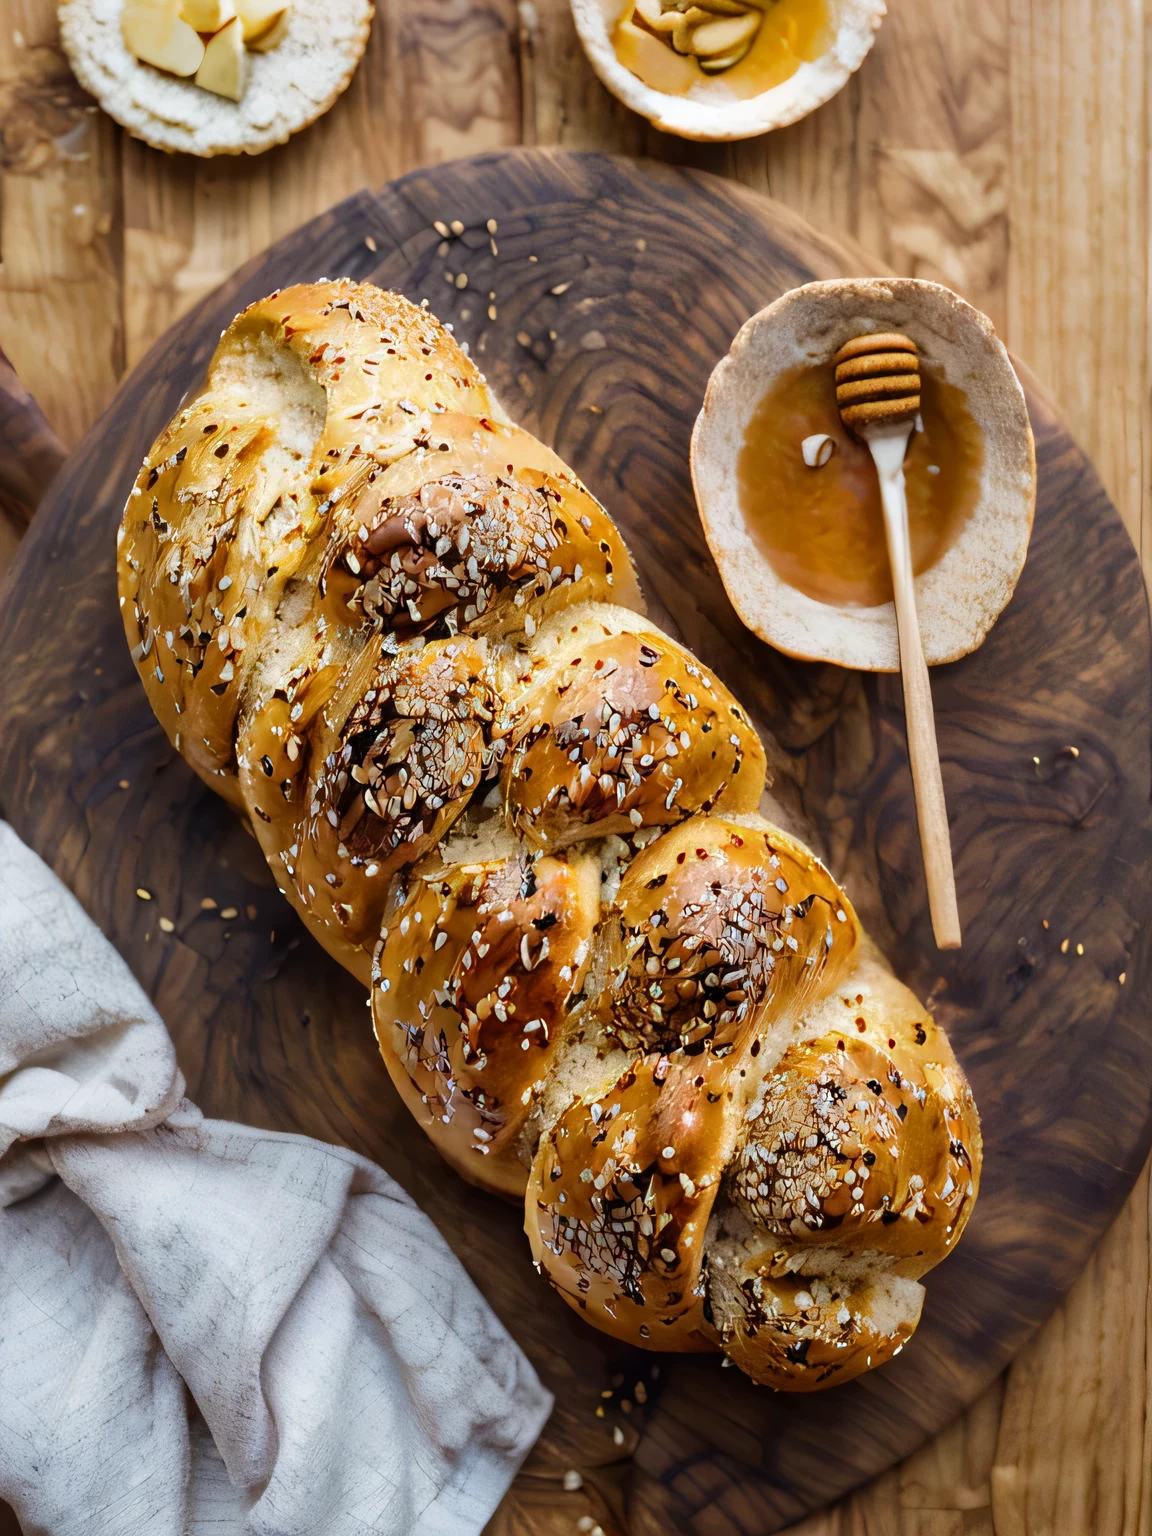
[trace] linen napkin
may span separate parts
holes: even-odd
[[[119,956],[46,865],[0,822],[0,1493],[31,1536],[466,1536],[484,1526],[550,1412],[551,1398],[432,1224],[387,1174],[359,1155],[306,1138],[207,1119],[187,1099],[167,1029]]]

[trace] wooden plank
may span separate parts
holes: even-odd
[[[1134,0],[1101,6],[1089,0],[1009,0],[1012,112],[1009,339],[1054,393],[1100,471],[1149,569],[1152,549],[1152,402],[1149,395],[1149,166],[1148,151],[1149,7]]]
[[[119,192],[116,130],[74,81],[60,48],[53,0],[5,0],[0,32],[0,343],[65,445],[72,447],[112,397],[123,363],[119,275]]]
[[[1088,448],[1141,553],[1146,576],[1152,573],[1152,401],[1149,396],[1149,8],[1135,0],[1103,7],[1084,0],[1011,0],[1009,7],[1009,76],[1011,97],[1009,339],[1054,391],[1078,438]],[[1150,1233],[1148,1168],[1108,1236],[1066,1301],[1009,1372],[991,1487],[998,1536],[1071,1536],[1090,1529],[1099,1536],[1147,1536],[1152,1527],[1152,1332],[1149,1321]]]
[[[998,327],[1004,323],[1008,232],[1006,197],[1009,149],[1006,16],[999,0],[967,0],[966,5],[924,5],[916,0],[890,0],[889,13],[861,70],[838,97],[810,117],[780,133],[731,147],[731,173],[753,185],[766,176],[765,191],[782,199],[820,227],[844,230],[898,273],[947,283],[989,314]]]
[[[1149,1326],[1150,1251],[1149,1176],[1146,1170],[1119,1218],[1100,1245],[1081,1278],[1051,1320],[1010,1369],[991,1484],[997,1536],[1028,1536],[1041,1531],[1054,1536],[1147,1536],[1152,1526],[1152,1461],[1149,1456],[1148,1374],[1152,1336]]]

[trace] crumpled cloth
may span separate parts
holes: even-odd
[[[464,1536],[482,1529],[545,1422],[552,1400],[430,1221],[386,1174],[359,1155],[303,1137],[207,1119],[188,1101],[165,1026],[121,959],[54,874],[0,822],[0,1492],[34,1536]]]

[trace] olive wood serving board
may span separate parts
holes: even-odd
[[[191,312],[140,364],[53,484],[7,579],[0,604],[0,803],[18,832],[51,863],[127,958],[171,1027],[192,1097],[209,1113],[338,1141],[382,1163],[432,1216],[556,1396],[557,1410],[525,1477],[559,1501],[562,1470],[579,1467],[612,1530],[765,1536],[889,1467],[972,1402],[1059,1301],[1123,1201],[1152,1142],[1152,1042],[1144,1000],[1152,907],[1152,661],[1146,598],[1137,556],[1092,467],[1042,396],[1029,389],[1039,466],[1039,504],[1029,559],[1014,599],[980,651],[932,675],[965,941],[958,954],[934,949],[920,863],[898,680],[790,661],[753,638],[736,619],[707,552],[688,483],[688,437],[711,369],[747,316],[806,280],[879,270],[774,203],[704,174],[595,155],[515,150],[452,163],[355,196],[272,247]],[[149,442],[201,376],[219,333],[238,309],[280,285],[342,274],[397,288],[454,324],[511,412],[560,452],[611,509],[635,553],[653,611],[733,687],[773,737],[778,793],[823,849],[901,974],[944,1022],[973,1082],[987,1141],[984,1189],[959,1250],[931,1275],[921,1330],[893,1364],[845,1387],[799,1398],[759,1389],[714,1357],[650,1356],[608,1340],[575,1317],[532,1269],[518,1211],[466,1186],[447,1169],[400,1104],[377,1057],[362,990],[310,939],[278,893],[250,834],[175,754],[154,722],[125,647],[114,587],[114,535],[128,488]],[[464,224],[444,251],[434,220]]]

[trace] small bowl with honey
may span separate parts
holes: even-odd
[[[604,85],[625,104],[664,131],[694,140],[726,141],[747,138],[790,124],[821,106],[841,89],[866,56],[886,10],[885,0],[570,0],[577,31],[588,58]]]
[[[832,360],[843,343],[865,334],[901,332],[920,350],[921,404],[904,463],[917,612],[928,664],[950,662],[977,648],[1009,601],[1026,558],[1035,505],[1035,452],[1024,395],[1005,349],[985,316],[938,283],[893,278],[820,281],[792,291],[747,321],[712,374],[691,442],[692,476],[704,531],[735,611],[752,631],[788,655],[872,671],[899,670],[897,632],[878,480],[868,448],[844,429],[837,406]]]

